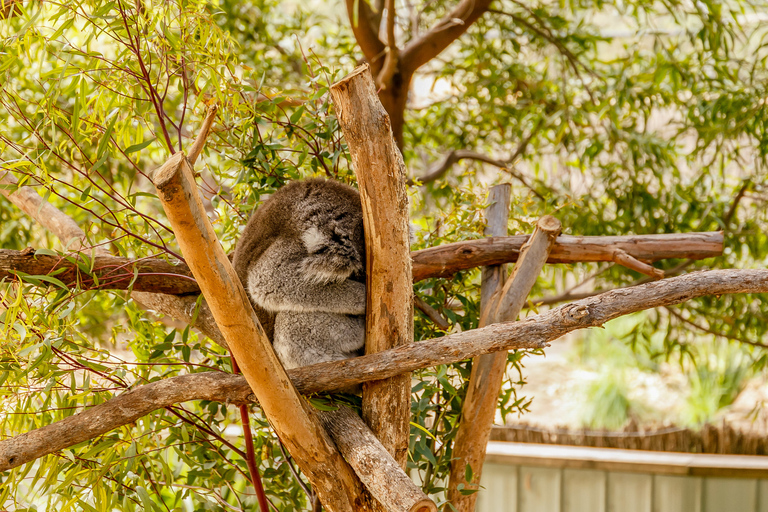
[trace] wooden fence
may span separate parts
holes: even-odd
[[[479,493],[477,512],[768,512],[768,457],[690,454],[513,443],[490,442],[488,446],[487,457],[481,480],[482,489]]]

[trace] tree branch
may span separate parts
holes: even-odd
[[[356,471],[359,477],[371,494],[378,497],[382,509],[386,512],[437,512],[437,507],[401,468],[392,456],[373,434],[356,412],[343,405],[334,411],[319,411],[318,415],[336,444]]]
[[[218,401],[225,396],[224,402],[247,403],[252,392],[243,377],[219,372],[206,372],[186,375],[161,380],[140,386],[107,401],[57,422],[0,442],[0,471],[5,471],[46,455],[94,438],[118,427],[133,422],[155,410],[192,399]]]
[[[498,391],[491,382],[502,378],[506,370],[507,351],[476,356],[472,361],[472,367],[464,401],[461,408],[461,415],[453,447],[447,496],[452,508],[458,511],[467,510],[474,510],[474,500],[468,501],[470,497],[461,493],[459,486],[465,490],[469,484],[474,486],[469,489],[475,489],[480,477],[478,466],[475,462],[475,455],[485,454],[487,442],[482,436],[484,429],[490,431],[498,403]],[[481,296],[479,328],[498,322],[495,314],[507,277],[506,265],[494,265],[481,268]],[[511,185],[506,183],[492,187],[489,192],[488,203],[485,214],[486,222],[484,236],[507,236],[509,220]],[[468,465],[473,471],[472,481],[468,481],[466,477]],[[524,252],[520,261],[526,260]]]
[[[768,270],[712,270],[692,273],[630,288],[610,291],[594,297],[558,307],[545,313],[519,321],[503,323],[422,342],[412,343],[388,350],[352,359],[325,363],[289,370],[288,375],[301,394],[338,390],[370,380],[377,380],[422,368],[459,361],[483,354],[504,350],[544,347],[548,343],[570,332],[580,329],[599,326],[612,319],[639,311],[676,304],[702,296],[742,293],[768,293]],[[11,469],[40,457],[95,437],[121,425],[127,424],[155,409],[193,399],[240,403],[245,399],[254,400],[244,377],[214,372],[207,372],[176,377],[144,385],[64,420],[18,436],[0,441],[0,471]]]
[[[543,118],[541,118],[527,136],[522,140],[513,154],[508,158],[504,160],[495,159],[483,154],[468,150],[454,150],[449,153],[438,163],[429,168],[421,178],[409,179],[406,183],[411,186],[417,183],[424,185],[436,180],[443,176],[450,168],[461,160],[466,159],[471,159],[481,161],[497,167],[505,171],[527,188],[539,199],[544,200],[544,198],[527,180],[523,174],[510,167],[526,150],[531,140],[543,125]]]
[[[74,220],[43,199],[32,187],[22,186],[11,192],[10,187],[19,184],[10,171],[0,174],[0,184],[5,185],[0,191],[8,200],[36,222],[57,237],[66,250],[78,252],[92,249],[86,245],[87,241],[86,234]],[[104,249],[95,248],[97,254],[108,254]]]
[[[376,15],[372,10],[370,5],[367,0],[346,0],[346,7],[351,26],[356,39],[367,61],[376,73],[382,68],[383,61],[382,58],[386,49],[386,45],[378,38],[378,27],[381,14]]]
[[[195,140],[189,150],[188,158],[190,165],[194,165],[197,159],[202,152],[213,125],[217,112],[218,108],[215,104],[209,107],[206,117],[202,124],[200,132]]]
[[[454,446],[448,493],[448,499],[458,512],[471,512],[475,510],[476,494],[463,495],[459,489],[478,489],[487,445],[497,406],[507,362],[507,353],[502,351],[477,357],[473,361],[467,394],[462,408],[461,419]],[[480,324],[513,321],[517,318],[547,259],[555,239],[561,230],[561,223],[553,217],[548,215],[539,219],[534,232],[522,251],[520,259],[501,290],[491,297],[481,315]],[[475,481],[469,482],[465,477],[467,465],[471,466]]]
[[[417,295],[414,295],[414,306],[424,313],[438,328],[444,331],[448,331],[450,328],[450,323],[435,309]]]
[[[722,255],[723,232],[704,232],[699,233],[614,236],[580,236],[562,235],[558,236],[547,263],[560,263],[613,261],[614,250],[620,249],[637,259],[651,262],[665,259],[678,258],[701,259]],[[507,237],[496,237],[452,243],[412,252],[414,282],[429,278],[450,276],[461,270],[482,266],[516,261],[523,245],[530,235],[519,235]]]
[[[653,278],[656,279],[662,279],[665,275],[664,271],[656,268],[635,258],[622,249],[615,249],[613,256],[613,261],[620,265]]]
[[[32,248],[22,251],[0,249],[0,278],[12,278],[15,273],[34,275],[50,275],[61,281],[69,288],[75,288],[83,290],[108,289],[125,289],[175,295],[200,294],[199,286],[186,265],[182,264],[175,265],[161,259],[153,258],[134,260],[108,255],[98,256],[91,259],[83,252],[72,255],[53,256],[49,254],[36,254]]]
[[[78,266],[74,259],[40,255],[36,257],[31,250],[19,251],[0,249],[0,279],[13,277],[19,272],[34,275],[46,275],[59,271],[55,276],[70,288],[91,289],[126,289],[154,291],[175,295],[199,293],[199,288],[195,281],[190,281],[191,273],[185,263],[170,264],[160,259],[133,260],[110,256],[96,256],[93,260],[93,269],[89,271],[89,266]],[[600,237],[560,235],[555,243],[547,263],[564,263],[613,261],[615,249],[620,249],[638,260],[657,261],[664,259],[702,259],[720,256],[723,250],[723,232],[702,232],[696,233]],[[517,261],[521,248],[530,235],[519,235],[507,237],[495,237],[451,243],[411,252],[413,281],[417,282],[425,279],[450,276],[459,271],[486,265],[494,265]],[[568,296],[572,298],[583,298],[583,295]],[[186,302],[180,309],[190,308]],[[156,310],[162,312],[164,307],[158,306]],[[195,300],[193,296],[191,304],[193,310]]]
[[[404,74],[409,75],[438,55],[449,45],[460,36],[478,19],[486,12],[493,0],[461,0],[458,5],[445,16],[431,29],[425,34],[409,42],[400,53],[401,70]]]
[[[399,61],[399,50],[396,44],[395,33],[395,9],[394,0],[386,0],[387,16],[387,24],[386,26],[387,40],[386,54],[383,66],[376,76],[376,84],[379,89],[388,89],[391,85],[391,81],[397,69]]]
[[[423,185],[430,183],[440,178],[451,169],[451,167],[460,161],[466,159],[481,161],[500,168],[506,171],[512,176],[519,181],[535,195],[540,199],[544,197],[527,182],[526,178],[520,173],[509,168],[509,161],[497,160],[486,155],[469,150],[453,150],[443,157],[441,161],[429,168],[422,177],[408,180],[407,183],[410,186],[418,184]]]

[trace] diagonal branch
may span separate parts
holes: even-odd
[[[768,293],[768,270],[713,270],[690,273],[686,275],[604,293],[595,297],[564,305],[537,316],[520,321],[503,323],[422,342],[413,343],[352,359],[325,363],[289,370],[288,375],[301,393],[338,390],[370,380],[377,380],[422,368],[459,361],[487,353],[522,348],[540,348],[566,334],[579,329],[600,326],[612,319],[639,311],[681,303],[700,296],[742,293]],[[196,399],[240,403],[254,398],[244,377],[214,372],[206,372],[171,378],[139,387],[92,408],[64,420],[18,436],[0,441],[0,471],[5,471],[62,449],[98,436],[154,410],[179,402]],[[79,434],[92,420],[94,424],[92,429]],[[66,435],[67,441],[56,441]]]
[[[478,482],[481,477],[485,453],[496,411],[506,369],[507,352],[499,352],[474,358],[467,393],[462,409],[461,420],[454,445],[448,493],[448,498],[457,511],[472,512],[475,508],[476,494],[463,495],[459,489],[478,489]],[[552,216],[546,215],[539,219],[534,232],[524,248],[511,276],[507,280],[502,289],[498,286],[482,312],[480,322],[491,324],[497,322],[512,321],[517,318],[547,259],[555,239],[561,230],[561,223]],[[465,469],[467,465],[473,469],[474,482],[467,481]]]
[[[347,510],[359,506],[363,491],[362,486],[351,467],[345,461],[323,428],[317,416],[312,413],[289,380],[251,306],[245,290],[221,246],[205,211],[194,180],[192,167],[183,152],[176,152],[152,177],[159,199],[174,230],[177,242],[205,297],[216,322],[237,364],[259,400],[270,423],[309,479],[328,510]],[[337,471],[332,477],[327,471],[327,467],[334,467]]]
[[[419,68],[441,53],[449,45],[460,36],[487,11],[493,0],[461,0],[457,6],[453,9],[425,34],[409,42],[401,52],[400,57],[402,74],[409,76]]]
[[[91,249],[87,244],[87,238],[85,233],[73,219],[43,199],[32,187],[26,186],[19,187],[12,191],[10,190],[19,184],[10,171],[0,174],[0,192],[12,203],[27,215],[58,238],[66,250],[78,252]],[[104,249],[94,248],[97,254],[108,254]]]
[[[414,293],[414,306],[427,316],[438,328],[444,331],[448,331],[450,328],[450,324],[439,312],[420,297]]]
[[[200,132],[190,148],[189,149],[188,159],[191,165],[194,165],[197,159],[202,152],[215,120],[218,108],[215,104],[208,108],[207,114],[202,124]]]

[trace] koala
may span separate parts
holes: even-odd
[[[366,295],[365,277],[365,249],[361,200],[357,191],[341,183],[322,179],[309,179],[291,183],[278,190],[252,214],[236,246],[233,259],[233,265],[280,360],[286,369],[361,355],[364,347]]]

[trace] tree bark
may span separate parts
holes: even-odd
[[[698,272],[610,292],[562,306],[537,316],[516,322],[508,322],[403,346],[353,359],[325,363],[289,370],[288,375],[301,393],[343,389],[365,381],[379,379],[420,368],[450,363],[501,350],[544,347],[547,343],[575,330],[599,326],[612,319],[643,310],[680,303],[701,296],[740,293],[768,293],[768,270],[715,270]],[[213,372],[207,372],[176,377],[141,386],[67,419],[0,442],[0,471],[5,471],[66,447],[55,441],[60,437],[78,434],[67,441],[74,445],[130,422],[152,410],[193,399],[240,403],[246,399],[255,401],[248,384],[242,376]]]
[[[318,415],[339,449],[344,455],[370,493],[376,498],[387,512],[437,512],[437,507],[407,475],[357,414],[357,413],[342,404],[336,411],[319,411]]]
[[[411,74],[420,67],[436,57],[454,41],[466,32],[472,24],[478,20],[488,9],[493,0],[462,0],[427,32],[421,36],[413,39],[401,50],[401,68]]]
[[[278,435],[311,482],[325,507],[332,511],[359,510],[365,506],[363,487],[352,469],[344,460],[312,411],[289,380],[253,310],[241,283],[220,244],[206,214],[194,181],[192,168],[183,152],[178,152],[153,174],[153,180],[162,204],[186,261],[196,278],[218,325],[239,367]]]
[[[474,510],[477,497],[477,493],[465,494],[462,490],[478,490],[487,445],[497,406],[507,362],[507,351],[502,351],[474,358],[466,399],[463,405],[459,429],[454,446],[449,483],[448,499],[458,512],[470,512]],[[534,232],[522,251],[513,273],[504,285],[502,290],[488,301],[487,307],[482,310],[480,325],[516,320],[547,259],[553,244],[561,229],[560,222],[550,216],[545,216],[540,219]],[[465,468],[468,464],[472,471],[472,482],[467,481]]]
[[[229,397],[223,402],[248,403],[252,391],[243,377],[221,372],[205,372],[174,377],[157,381],[137,387],[107,401],[49,425],[0,441],[0,472],[8,470],[49,454],[86,441],[126,424],[131,423],[155,410],[192,399],[218,401],[223,396]]]
[[[402,157],[393,138],[388,116],[377,96],[368,65],[359,67],[343,79],[331,86],[330,91],[340,125],[349,148],[362,200],[366,245],[367,294],[366,321],[366,353],[370,354],[408,343],[413,340],[413,298],[411,267],[409,252],[408,201],[405,184],[406,174]],[[405,470],[410,430],[410,375],[404,374],[389,379],[367,383],[363,388],[363,419],[401,467]]]
[[[69,255],[55,256],[48,254],[36,254],[34,250],[19,251],[0,249],[0,278],[13,277],[14,273],[21,273],[31,275],[51,275],[69,287],[84,290],[109,289],[127,289],[165,294],[183,295],[200,293],[199,287],[188,267],[182,264],[175,265],[158,258],[135,260],[107,255],[91,258],[84,252]]]
[[[652,262],[664,259],[702,259],[721,255],[723,248],[723,232],[702,232],[697,233],[614,236],[578,236],[562,235],[558,237],[546,263],[561,263],[614,261],[614,251],[619,248],[639,260]],[[428,278],[448,277],[459,271],[483,265],[492,265],[516,261],[522,247],[530,235],[519,235],[501,238],[489,238],[451,243],[412,252],[414,282]]]

